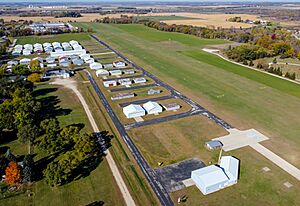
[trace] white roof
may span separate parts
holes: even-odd
[[[100,70],[96,70],[96,75],[101,74],[109,74],[109,72],[108,71],[103,69],[98,69]]]
[[[126,114],[130,113],[143,112],[145,111],[142,106],[134,104],[130,104],[130,105],[123,107],[123,111],[125,114],[128,113]]]
[[[89,65],[91,69],[101,69],[102,68],[102,64],[97,62],[94,62]]]
[[[122,71],[120,70],[111,70],[108,72],[113,73],[122,73]]]
[[[143,108],[144,107],[146,111],[150,111],[154,109],[162,109],[162,107],[156,102],[148,101],[147,103],[143,104]]]
[[[214,165],[209,165],[211,166],[204,167],[197,170],[192,171],[193,175],[196,175],[206,187],[207,187],[221,183],[228,181],[228,178],[221,168]]]
[[[220,168],[221,166],[225,171],[225,172],[230,179],[237,180],[238,178],[239,164],[239,160],[231,156],[222,156],[220,164]]]
[[[28,58],[24,58],[19,61],[21,62],[30,62],[32,60]]]

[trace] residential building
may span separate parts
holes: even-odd
[[[131,104],[123,108],[123,112],[124,114],[127,118],[131,118],[140,117],[145,115],[145,111],[142,106],[134,104]]]
[[[18,62],[22,65],[29,65],[31,61],[32,60],[28,58],[24,58],[22,59]]]

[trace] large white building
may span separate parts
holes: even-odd
[[[131,104],[123,108],[123,112],[127,118],[131,118],[140,117],[145,115],[145,110],[139,105],[133,104]]]
[[[148,101],[150,102],[148,102],[144,104],[143,103],[143,108],[146,110],[147,114],[157,114],[162,112],[162,107],[156,102]]]
[[[222,156],[220,166],[212,165],[192,171],[191,176],[192,179],[201,192],[205,195],[212,193],[237,183],[239,167],[239,160],[231,156]]]

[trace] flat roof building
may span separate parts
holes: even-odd
[[[123,112],[124,114],[127,118],[131,118],[140,117],[145,115],[145,110],[139,105],[133,104],[131,104],[123,108]]]

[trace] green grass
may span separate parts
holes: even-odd
[[[275,152],[295,165],[300,167],[300,155],[298,149],[300,144],[299,133],[300,118],[299,117],[299,86],[266,74],[262,74],[255,71],[247,70],[241,66],[232,65],[224,60],[220,58],[201,52],[201,48],[205,47],[207,41],[214,42],[209,40],[205,40],[192,36],[182,34],[162,32],[139,25],[108,25],[93,23],[80,23],[75,24],[86,28],[93,27],[96,35],[107,43],[119,50],[129,58],[152,73],[173,86],[199,103],[223,118],[234,126],[242,129],[255,128],[272,138],[264,144]],[[197,54],[194,56],[186,55],[192,51],[192,55]],[[169,39],[173,40],[166,42]]]
[[[217,44],[221,44],[226,42],[226,41],[219,39],[215,39],[211,40],[207,39],[203,39],[190,35],[183,34],[179,33],[171,33],[163,32],[150,28],[140,25],[130,24],[132,25],[113,25],[113,27],[121,28],[124,31],[134,35],[140,38],[142,38],[148,41],[160,42],[163,41],[174,41],[179,42],[182,44],[190,46],[200,46]]]
[[[159,21],[174,20],[184,20],[199,19],[201,18],[196,18],[181,16],[169,15],[171,16],[144,16],[134,17],[140,20],[146,20]]]
[[[293,95],[297,97],[300,97],[300,86],[296,84],[282,79],[276,78],[272,76],[253,70],[243,67],[240,66],[227,61],[220,61],[220,58],[212,54],[202,51],[197,51],[193,50],[195,51],[187,51],[181,52],[185,55],[197,60],[198,61],[206,63],[225,70],[227,71],[238,75],[249,79],[265,85],[279,90],[291,95]]]
[[[38,36],[33,36],[21,37],[17,38],[17,44],[22,44],[20,45],[29,44],[41,43],[50,42],[48,43],[55,42],[62,42],[74,40],[79,41],[89,40],[90,38],[87,33],[69,33],[65,34],[52,35]]]
[[[47,206],[54,205],[86,205],[95,202],[103,201],[107,205],[124,205],[121,195],[115,182],[105,158],[96,169],[92,171],[89,176],[79,179],[60,187],[52,188],[46,184],[44,180],[32,183],[34,184],[28,190],[33,192],[34,196],[28,198],[28,193],[23,193],[16,196],[0,200],[0,205],[8,205],[16,206],[20,205],[24,206],[31,205]],[[35,91],[41,91],[45,89],[56,89],[58,90],[38,96],[39,99],[50,97],[58,97],[58,102],[57,107],[63,109],[70,109],[71,113],[57,117],[60,122],[62,127],[70,124],[83,123],[85,126],[82,132],[91,132],[92,130],[87,117],[77,97],[69,90],[62,87],[51,85],[44,85],[38,87]],[[6,146],[11,147],[13,153],[17,155],[24,155],[27,151],[27,145],[20,144],[18,141],[13,141]],[[38,154],[37,157],[38,158],[45,154]]]

